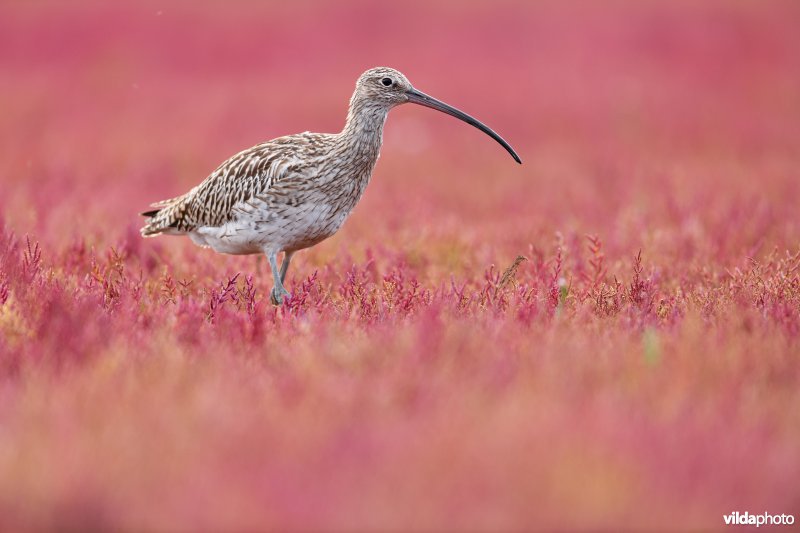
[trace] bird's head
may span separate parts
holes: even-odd
[[[360,97],[390,108],[408,101],[407,91],[413,90],[413,86],[403,74],[394,69],[386,67],[377,67],[368,70],[361,75],[356,84],[356,94]]]
[[[386,67],[378,67],[367,70],[359,77],[351,104],[351,110],[356,107],[375,110],[385,118],[385,113],[395,106],[406,103],[413,103],[427,107],[446,113],[475,127],[490,136],[505,148],[517,162],[521,163],[520,158],[507,142],[496,133],[478,120],[463,112],[420,91],[416,90],[402,73],[394,69]]]

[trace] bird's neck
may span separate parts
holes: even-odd
[[[351,102],[345,126],[341,134],[349,151],[355,157],[375,160],[378,156],[382,142],[383,129],[388,112],[386,107],[367,100],[354,98]]]

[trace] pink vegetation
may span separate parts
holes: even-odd
[[[147,529],[516,529],[719,528],[730,511],[800,514],[800,38],[797,2],[455,2],[435,4],[215,2],[19,2],[0,5],[0,452],[0,528]],[[475,114],[508,138],[526,163],[520,168],[494,143],[451,119],[417,107],[394,110],[387,126],[384,152],[363,202],[338,236],[296,257],[287,282],[294,297],[280,310],[269,305],[267,265],[252,258],[219,256],[176,238],[139,239],[136,213],[151,201],[182,193],[238,149],[284,133],[339,129],[354,80],[362,70],[382,63],[401,69],[420,89]]]

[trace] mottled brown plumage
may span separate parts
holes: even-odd
[[[397,105],[413,102],[448,113],[477,127],[497,140],[519,161],[517,155],[499,136],[471,117],[414,89],[403,74],[390,68],[380,67],[366,71],[359,79],[352,97],[346,123],[342,132],[334,134],[303,133],[274,139],[243,151],[224,162],[204,181],[184,195],[152,204],[153,209],[144,213],[150,219],[141,232],[144,237],[162,234],[189,236],[196,244],[210,247],[219,252],[233,254],[266,253],[276,282],[270,298],[279,305],[288,293],[282,284],[293,252],[315,245],[334,234],[352,211],[367,186],[380,151],[383,128],[388,111]],[[277,267],[277,255],[286,252],[280,272]]]

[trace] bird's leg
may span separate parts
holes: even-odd
[[[280,277],[281,283],[285,282],[285,279],[291,259],[295,252],[285,252],[283,261],[281,266],[280,273]]]
[[[274,286],[271,292],[270,298],[273,305],[281,305],[283,302],[284,296],[291,296],[282,283],[282,279],[281,272],[278,268],[277,263],[277,252],[271,252],[267,254],[274,281]]]

